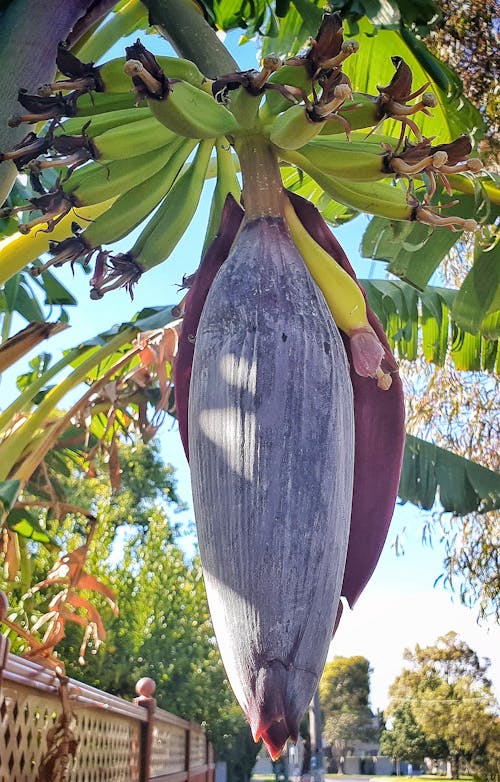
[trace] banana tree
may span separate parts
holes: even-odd
[[[183,306],[185,316],[175,368],[175,389],[179,426],[191,460],[195,506],[210,604],[228,674],[256,738],[262,737],[275,758],[288,737],[297,738],[300,718],[317,684],[332,632],[340,619],[342,594],[353,605],[377,564],[397,495],[404,441],[402,385],[386,336],[337,241],[322,218],[343,222],[362,212],[375,216],[368,234],[395,246],[391,271],[423,288],[451,243],[451,232],[481,234],[476,263],[452,307],[452,321],[481,341],[497,337],[498,281],[494,258],[498,193],[473,153],[469,133],[480,139],[482,117],[460,94],[455,76],[431,57],[415,31],[435,14],[434,2],[421,4],[417,13],[397,2],[370,20],[346,3],[343,20],[312,2],[254,4],[249,20],[245,3],[146,2],[151,22],[172,42],[180,58],[152,54],[139,39],[126,47],[126,56],[94,66],[114,37],[141,25],[143,5],[122,2],[115,17],[74,44],[59,45],[55,60],[60,74],[33,94],[19,90],[20,111],[8,121],[14,127],[37,124],[41,131],[29,133],[2,154],[3,163],[27,172],[34,192],[25,204],[8,204],[3,218],[19,217],[19,231],[7,237],[0,248],[1,278],[5,283],[31,262],[34,277],[64,263],[92,265],[91,299],[123,286],[131,292],[143,274],[168,258],[193,219],[206,178],[217,177],[207,228],[204,258]],[[58,393],[50,392],[26,425],[6,440],[4,478],[7,493],[21,489],[75,411],[51,425],[49,437],[38,428]],[[400,493],[426,507],[440,485],[442,499],[451,497],[449,471],[465,467],[409,438]],[[213,31],[243,25],[264,36],[262,69],[241,71]],[[478,467],[467,472],[467,499],[451,505],[460,512],[499,507],[498,477]],[[140,226],[140,234],[125,253],[108,247]],[[271,590],[267,584],[271,549],[278,564]],[[485,349],[484,367],[491,368],[497,345]],[[291,551],[290,540],[299,533],[302,545]],[[84,362],[73,377],[82,378],[90,367]],[[397,343],[414,342],[413,331]],[[381,257],[376,240],[371,257]],[[95,383],[107,381],[111,367]],[[305,37],[315,35],[304,51]]]

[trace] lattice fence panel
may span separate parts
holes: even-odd
[[[197,732],[196,730],[192,730],[190,740],[190,763],[191,767],[202,765],[206,763],[206,735],[202,732]]]
[[[153,729],[152,749],[150,771],[150,776],[152,777],[185,770],[186,731],[183,728],[173,725],[161,722],[156,722]]]
[[[61,706],[59,697],[18,686],[14,690],[7,686],[1,690],[0,701],[0,782],[34,782],[47,748],[46,736],[60,714]],[[76,734],[80,738],[77,753],[69,775],[70,782],[138,782],[140,757],[140,723],[108,712],[100,713],[94,709],[84,709],[75,704]]]
[[[0,692],[0,782],[30,782],[34,780],[47,746],[46,739],[47,733],[55,722],[61,708],[59,698],[17,686],[15,692],[5,685]]]
[[[94,710],[82,710],[76,709],[75,713],[77,724],[76,732],[80,740],[74,764],[69,777],[69,782],[139,782],[140,747],[140,724],[109,713],[100,714]]]

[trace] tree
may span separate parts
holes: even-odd
[[[380,743],[380,753],[392,757],[397,765],[402,760],[407,760],[417,767],[423,763],[425,757],[438,758],[446,751],[445,743],[430,742],[416,720],[410,702],[403,702],[391,711],[391,727],[382,731]]]
[[[408,665],[392,684],[390,690],[390,701],[386,716],[395,718],[396,733],[385,740],[394,743],[400,753],[409,754],[413,751],[415,738],[418,742],[424,737],[427,742],[442,742],[451,765],[453,779],[458,777],[461,760],[472,763],[480,761],[487,745],[495,736],[498,706],[495,701],[487,674],[489,661],[480,660],[475,652],[452,631],[437,639],[435,646],[424,647],[416,646],[415,650],[405,650],[404,656]]]
[[[222,666],[210,619],[199,558],[188,562],[179,545],[179,530],[170,520],[172,512],[183,506],[177,494],[173,468],[162,461],[158,440],[145,445],[139,441],[132,444],[122,444],[120,451],[120,487],[113,490],[107,479],[102,457],[96,461],[96,475],[84,477],[75,469],[64,480],[67,495],[75,506],[93,506],[97,525],[87,560],[88,569],[112,590],[119,609],[115,614],[104,598],[95,601],[106,628],[105,640],[100,649],[89,639],[84,656],[81,651],[81,627],[67,623],[65,636],[58,645],[58,656],[65,662],[67,675],[129,700],[133,695],[135,682],[145,676],[153,678],[158,686],[155,695],[159,706],[184,718],[205,723],[218,759],[227,760],[230,780],[245,782],[249,777],[260,745],[253,744],[246,721],[237,709]],[[82,529],[77,517],[67,517],[63,522],[47,519],[45,525],[63,550],[73,550],[81,543]],[[11,615],[44,614],[55,591],[51,587],[22,600],[18,590],[10,590]],[[57,560],[58,552],[39,544],[32,546],[30,560],[33,581],[41,580]],[[13,638],[13,651],[22,651],[21,641]]]
[[[362,656],[344,657],[338,656],[326,664],[319,686],[320,700],[324,721],[324,735],[339,758],[353,742],[377,741],[378,737],[378,730],[374,725],[374,718],[369,706],[369,694],[370,690],[369,679],[370,670],[369,661]]]

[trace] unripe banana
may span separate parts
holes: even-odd
[[[326,137],[315,139],[301,148],[300,153],[313,165],[322,170],[325,175],[349,181],[375,181],[394,175],[387,166],[387,153],[382,150],[379,142],[374,143],[369,140],[349,143],[346,139],[334,140],[338,137],[326,138]],[[393,140],[395,146],[398,140]]]
[[[241,196],[241,188],[236,173],[235,163],[230,146],[225,138],[217,139],[216,149],[217,157],[217,178],[212,199],[207,230],[204,242],[203,252],[215,238],[218,233],[221,222],[223,210],[226,203],[228,194],[231,194],[236,202],[239,203]]]
[[[352,183],[324,174],[322,170],[310,163],[308,159],[300,153],[282,150],[279,156],[284,160],[294,165],[309,175],[333,199],[354,209],[390,219],[401,220],[410,220],[415,219],[415,206],[408,203],[407,195],[401,188],[379,182],[356,182]]]
[[[305,66],[295,66],[283,65],[280,69],[271,76],[268,81],[269,84],[275,84],[284,87],[288,85],[296,90],[297,96],[301,91],[307,95],[311,94],[311,79]],[[266,90],[266,99],[260,111],[260,117],[263,123],[267,123],[280,113],[288,109],[293,101],[294,94],[291,92],[288,97],[278,90],[272,89]]]
[[[332,315],[338,327],[348,335],[357,330],[369,327],[367,317],[365,300],[359,287],[356,283],[332,258],[314,239],[304,228],[287,197],[285,204],[285,216],[294,244],[304,260],[313,278],[323,294]]]
[[[89,117],[100,113],[116,111],[135,108],[137,103],[137,97],[131,90],[127,93],[100,93],[94,92],[81,95],[77,98],[75,114],[72,116],[83,117]]]
[[[91,146],[95,158],[109,160],[117,160],[135,157],[167,145],[177,138],[176,134],[157,121],[153,115],[142,120],[110,129],[93,138]]]
[[[150,109],[160,122],[175,133],[188,138],[209,139],[219,136],[233,133],[241,129],[234,116],[223,106],[217,103],[212,96],[186,82],[174,82],[164,98],[159,99],[150,98],[148,102]],[[137,75],[143,68],[142,64],[135,60],[128,60],[125,65],[126,72],[131,76]]]
[[[308,115],[306,108],[302,105],[297,105],[291,107],[286,111],[276,117],[271,127],[270,134],[270,139],[272,143],[281,148],[295,150],[301,148],[319,134],[324,124],[322,121],[318,122],[311,120]]]
[[[63,134],[81,134],[85,127],[85,133],[88,138],[93,138],[113,128],[124,125],[128,125],[152,116],[148,106],[105,112],[97,115],[86,120],[84,118],[76,117],[65,120],[61,127],[56,130],[55,136]]]
[[[164,149],[155,150],[128,160],[117,160],[108,164],[97,162],[88,164],[73,173],[63,186],[64,193],[70,194],[76,206],[85,206],[116,197],[153,175],[167,162],[173,151],[169,146]]]
[[[172,145],[175,149],[165,165],[154,174],[120,196],[107,211],[95,219],[85,230],[81,235],[82,239],[92,247],[97,247],[102,244],[109,244],[123,238],[148,217],[169,191],[192,150],[197,142],[178,139]]]
[[[201,142],[192,164],[177,180],[152,219],[138,238],[130,253],[135,262],[144,269],[148,269],[166,260],[182,237],[193,217],[199,201],[205,180],[206,172],[215,140],[206,140]]]
[[[160,56],[155,55],[156,60],[169,79],[181,79],[200,89],[207,80],[194,63],[188,60],[180,58],[165,56]],[[101,83],[99,90],[109,93],[128,93],[131,89],[130,81],[127,75],[124,74],[124,57],[111,60],[97,68],[98,74],[98,78]]]

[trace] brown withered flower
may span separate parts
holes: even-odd
[[[136,91],[140,99],[148,97],[152,98],[163,99],[171,90],[168,79],[153,54],[137,39],[133,45],[125,47],[126,55],[125,73],[131,77]]]
[[[347,47],[343,52],[343,29],[341,15],[337,12],[324,14],[320,27],[315,39],[312,40],[310,49],[304,54],[295,56],[286,60],[285,64],[302,66],[306,67],[308,73],[314,80],[321,71],[339,67],[345,58],[353,52],[349,50],[352,45],[350,41]]]
[[[144,270],[134,259],[130,253],[120,253],[114,256],[110,255],[109,251],[104,251],[100,250],[96,258],[93,277],[90,282],[91,285],[90,298],[94,300],[101,299],[107,292],[124,287],[133,300],[133,287],[139,280],[142,275]]]
[[[429,109],[437,107],[437,99],[433,92],[425,92],[431,82],[427,82],[418,89],[412,92],[413,73],[401,56],[394,56],[390,58],[396,70],[390,83],[384,87],[376,86],[379,93],[378,103],[382,122],[386,117],[402,122],[402,128],[398,146],[402,143],[407,126],[411,129],[418,140],[422,141],[422,135],[418,125],[409,117],[419,112],[432,116]],[[421,100],[414,104],[408,102],[422,95]]]

